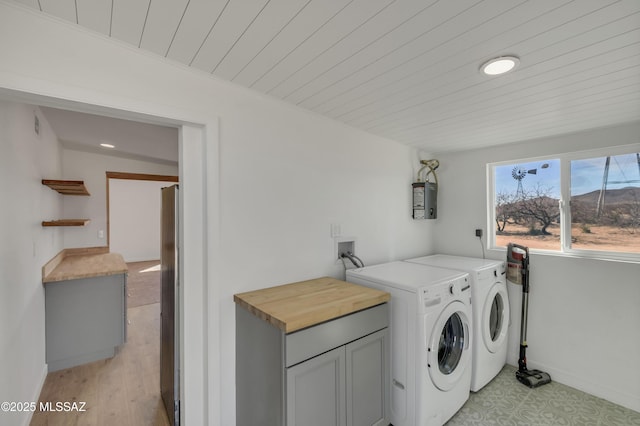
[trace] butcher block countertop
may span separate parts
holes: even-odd
[[[119,274],[128,272],[127,266],[123,258],[120,254],[106,252],[102,253],[89,251],[85,252],[74,252],[72,248],[70,252],[64,250],[55,257],[43,267],[43,283],[47,283],[77,279]]]
[[[384,303],[390,300],[390,293],[327,277],[278,286],[234,295],[234,301],[255,315],[283,331],[289,333]]]

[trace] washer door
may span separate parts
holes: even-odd
[[[460,301],[453,301],[440,313],[428,341],[427,364],[432,381],[441,391],[447,391],[453,388],[460,379],[470,360],[470,327],[465,305]]]
[[[486,347],[489,352],[494,353],[502,347],[507,336],[509,316],[509,306],[507,292],[504,283],[497,282],[492,287],[487,295],[482,313],[482,321],[481,328],[482,338]]]

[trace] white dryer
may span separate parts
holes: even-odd
[[[505,261],[492,260],[437,254],[429,256],[406,260],[409,262],[440,267],[469,273],[471,286],[474,335],[471,387],[471,391],[478,391],[493,379],[501,370],[506,363],[508,340],[508,330],[510,314],[506,281]]]
[[[390,307],[390,362],[391,370],[389,387],[391,395],[389,408],[390,422],[395,426],[440,426],[450,419],[464,404],[469,397],[471,374],[472,321],[469,277],[466,273],[401,261],[397,261],[363,268],[347,270],[346,277],[347,281],[387,291],[391,294]]]

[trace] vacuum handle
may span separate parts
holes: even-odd
[[[526,253],[526,257],[528,257],[529,253],[529,248],[525,246],[520,245],[516,243],[509,243],[511,246],[519,249],[525,252]]]

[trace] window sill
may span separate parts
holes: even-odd
[[[633,264],[640,264],[640,253],[611,253],[592,251],[576,250],[568,252],[554,251],[550,250],[534,249],[530,248],[529,250],[530,254],[535,255],[550,256],[601,261],[618,262]],[[494,247],[487,250],[491,252],[506,255],[507,247]]]

